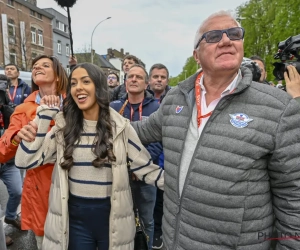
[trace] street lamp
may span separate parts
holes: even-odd
[[[92,43],[93,35],[95,30],[98,26],[99,25],[106,20],[110,19],[112,17],[107,17],[107,18],[101,21],[97,24],[93,30],[91,37],[91,62],[93,65],[93,48]]]

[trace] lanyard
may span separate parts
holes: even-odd
[[[206,114],[202,115],[201,110],[201,92],[200,81],[201,77],[203,74],[203,72],[201,72],[197,77],[195,83],[195,97],[197,109],[197,122],[198,128],[199,128],[201,124],[201,120],[202,118],[206,118],[210,116],[212,116],[211,115],[213,111],[210,112]]]
[[[11,102],[15,102],[14,101],[16,95],[16,91],[18,86],[16,86],[14,87],[13,96],[11,96],[10,91],[11,90],[8,90],[8,94],[9,98],[11,101]]]
[[[142,120],[142,109],[143,101],[142,101],[139,106],[139,120]],[[131,112],[130,116],[130,120],[133,121],[134,109],[133,109],[131,104],[130,103]]]
[[[201,97],[202,99],[201,92],[200,81],[201,77],[203,74],[203,72],[201,72],[197,77],[195,83],[195,97],[197,109],[197,122],[198,128],[200,127],[201,123],[201,119],[204,118],[210,117],[213,112],[213,111],[210,112],[206,114],[202,115],[201,110]],[[233,93],[235,90],[234,88],[229,94]]]

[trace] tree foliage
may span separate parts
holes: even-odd
[[[193,56],[192,56],[187,59],[182,71],[178,76],[174,77],[170,77],[169,84],[171,86],[175,86],[180,82],[184,80],[188,77],[193,74],[198,70],[198,66]]]
[[[277,61],[273,58],[275,53],[278,51],[278,43],[287,39],[288,37],[300,34],[300,24],[299,20],[300,6],[299,0],[289,0],[288,2],[285,0],[250,0],[236,8],[238,19],[245,30],[244,45],[244,57],[250,57],[253,55],[257,55],[261,57],[265,60],[268,74],[267,80],[274,81],[273,70],[274,68],[273,63]],[[171,77],[169,83],[171,86],[175,86],[181,81],[185,79],[185,72],[187,77],[195,73],[197,69],[197,65],[193,57],[188,57],[181,73],[175,77]]]
[[[299,18],[300,8],[299,0],[291,0],[287,2],[284,0],[251,0],[246,3],[238,7],[237,8],[237,13],[242,26],[245,30],[244,47],[245,53],[245,57],[249,57],[253,55],[257,55],[261,57],[265,60],[268,74],[268,80],[274,80],[273,71],[273,63],[275,62],[274,55],[278,50],[278,43],[287,39],[288,37],[298,35],[300,32]]]

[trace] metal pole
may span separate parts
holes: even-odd
[[[93,65],[93,48],[92,43],[93,35],[95,30],[98,26],[99,25],[106,20],[110,19],[112,17],[107,17],[107,18],[101,21],[97,24],[93,30],[91,37],[91,62]]]

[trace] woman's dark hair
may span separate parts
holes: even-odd
[[[116,160],[113,150],[112,137],[113,137],[112,128],[112,122],[110,118],[109,103],[109,95],[106,77],[102,70],[96,65],[89,63],[83,63],[75,66],[69,77],[69,83],[67,87],[66,97],[64,101],[63,109],[63,113],[66,123],[63,132],[65,148],[64,153],[64,160],[61,164],[61,168],[68,170],[73,166],[73,153],[75,145],[79,143],[81,134],[83,130],[83,112],[78,107],[71,95],[71,80],[73,72],[78,68],[82,68],[86,70],[88,74],[95,86],[95,92],[96,100],[99,106],[99,114],[96,129],[96,135],[94,141],[93,153],[96,155],[96,159],[92,162],[94,167],[101,167],[107,160],[111,162]]]
[[[61,64],[56,57],[44,55],[41,55],[32,60],[32,68],[37,61],[41,59],[46,58],[50,59],[53,63],[53,67],[55,78],[58,77],[57,88],[57,94],[63,94],[67,91],[66,90],[68,82],[68,78],[67,74],[65,70],[62,66]],[[33,77],[32,80],[32,87],[31,85],[32,92],[39,90],[39,89],[38,85],[33,82]]]

